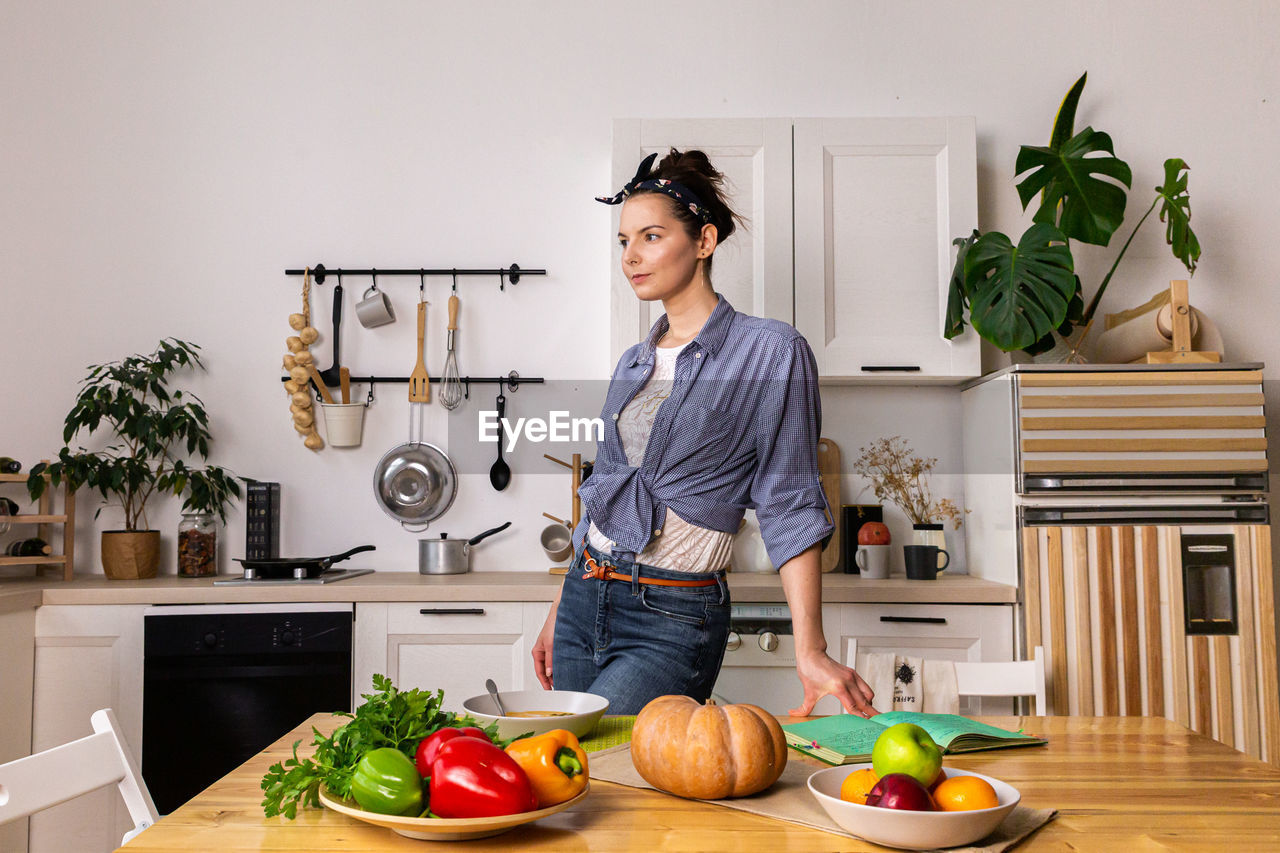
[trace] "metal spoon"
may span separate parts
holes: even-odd
[[[488,692],[493,699],[498,709],[500,716],[507,716],[494,681],[491,678],[486,680],[485,685]]]
[[[503,445],[505,441],[504,428],[502,423],[505,413],[505,396],[499,391],[496,402],[499,431],[498,440],[498,452],[496,460],[490,471],[490,480],[494,489],[498,491],[504,490],[510,482],[511,474],[509,467],[503,458]]]

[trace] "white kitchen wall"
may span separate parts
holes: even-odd
[[[1024,223],[1011,177],[1018,144],[1044,144],[1061,97],[1082,70],[1090,73],[1077,122],[1107,131],[1136,174],[1131,226],[1171,155],[1188,161],[1194,225],[1205,249],[1192,299],[1222,326],[1229,359],[1280,362],[1276,276],[1280,123],[1279,6],[1265,2],[814,2],[272,2],[25,2],[0,0],[0,293],[0,357],[7,379],[0,409],[0,453],[30,461],[57,451],[63,419],[87,365],[148,349],[164,335],[202,344],[209,372],[190,381],[212,414],[216,461],[241,474],[284,482],[284,553],[324,554],[369,541],[380,549],[365,565],[412,571],[417,537],[401,531],[373,502],[370,475],[378,457],[408,434],[403,389],[381,386],[360,449],[307,451],[293,431],[278,376],[289,312],[298,310],[300,281],[282,270],[318,262],[355,267],[494,266],[513,262],[550,271],[499,293],[496,281],[463,280],[459,362],[464,373],[488,375],[510,371],[571,383],[608,376],[609,209],[591,199],[609,190],[611,120],[616,117],[894,116],[963,114],[977,116],[981,227],[1020,233]],[[453,510],[426,535],[468,535],[510,519],[514,527],[475,551],[475,569],[546,569],[536,538],[544,511],[568,514],[568,476],[532,448],[518,460],[510,489],[495,494],[479,466],[468,466]],[[953,474],[960,456],[955,389],[824,388],[825,432],[841,444],[848,467],[858,447],[876,436],[901,432]],[[413,365],[415,281],[383,280],[401,318],[394,326],[362,331],[350,310],[368,279],[348,279],[342,354],[355,373],[407,374]],[[1134,244],[1103,305],[1111,311],[1137,304],[1180,273],[1151,221]],[[119,525],[115,509],[90,524],[94,498],[85,494],[77,550],[79,571],[97,571],[97,530]],[[443,369],[446,281],[430,282],[429,368]],[[166,537],[164,572],[173,573],[177,502],[156,501],[150,520]],[[243,515],[238,505],[222,538],[221,569],[243,552]],[[1085,283],[1097,283],[1114,250],[1083,254]],[[425,434],[444,444],[448,414],[433,405]],[[333,280],[312,290],[322,333]],[[491,387],[479,387],[460,419],[493,400]],[[846,500],[866,500],[854,478],[846,477]],[[1270,389],[1273,431],[1280,406]],[[948,477],[940,491],[960,497]]]

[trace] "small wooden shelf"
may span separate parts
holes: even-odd
[[[54,545],[53,525],[62,525],[62,553],[42,556],[28,556],[22,557],[0,556],[0,566],[34,566],[38,573],[61,566],[62,580],[70,581],[73,577],[75,504],[74,492],[64,482],[56,489],[49,487],[37,502],[34,513],[23,513],[4,517],[4,522],[12,527],[21,525],[36,526],[36,536]],[[7,483],[26,483],[28,475],[22,472],[15,474],[0,474],[0,485]],[[63,513],[56,513],[53,506],[55,493],[62,495]]]

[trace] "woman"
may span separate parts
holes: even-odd
[[[615,196],[597,200],[622,206],[619,231],[623,270],[639,300],[661,300],[666,311],[643,341],[631,347],[616,366],[602,413],[606,428],[591,475],[578,491],[586,513],[574,533],[575,559],[532,652],[542,686],[591,692],[610,698],[612,713],[635,714],[656,695],[685,694],[702,701],[709,697],[723,658],[729,622],[729,593],[723,576],[744,509],[755,508],[769,557],[779,569],[792,618],[803,701],[791,714],[806,715],[822,695],[834,694],[847,712],[870,716],[872,692],[855,672],[827,656],[821,621],[820,547],[832,530],[817,472],[820,409],[814,356],[804,338],[786,323],[739,314],[712,289],[710,277],[714,249],[734,232],[737,217],[722,197],[722,178],[701,151],[671,151],[651,173],[656,154],[644,159],[634,178]]]

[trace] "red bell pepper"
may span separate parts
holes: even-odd
[[[432,813],[443,818],[468,818],[498,816],[531,811],[537,808],[537,801],[525,771],[499,747],[487,741],[469,737],[455,737],[446,741],[437,751],[430,769],[429,802]]]
[[[473,737],[481,739],[487,742],[491,742],[487,735],[479,727],[470,726],[461,728],[453,727],[441,728],[425,738],[420,742],[415,752],[415,765],[423,778],[430,776],[431,765],[439,748],[448,741],[458,737]]]

